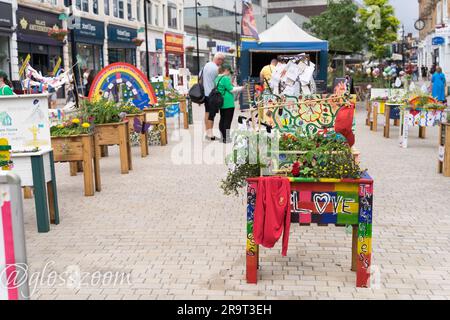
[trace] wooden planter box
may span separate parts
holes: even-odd
[[[120,150],[121,174],[128,174],[131,169],[132,171],[132,166],[131,145],[129,132],[129,124],[127,120],[125,122],[106,124],[95,125],[95,142],[96,146],[101,147],[105,147],[109,146],[118,145]]]
[[[71,165],[71,174],[74,175],[78,171],[73,169],[77,167],[81,163],[84,176],[84,186],[85,196],[94,196],[94,179],[95,181],[95,191],[101,191],[101,184],[99,160],[100,158],[100,150],[95,144],[93,134],[86,134],[84,135],[79,135],[63,137],[52,137],[51,139],[54,152],[54,162],[69,162]]]
[[[145,158],[149,155],[148,140],[148,131],[143,134],[139,133],[140,139],[141,157]],[[141,123],[145,122],[145,113],[140,114],[130,115],[129,115],[125,118],[127,118],[129,122],[129,133],[130,135],[134,133],[135,133],[134,126],[134,119],[137,118],[141,121]]]
[[[450,177],[450,123],[441,123],[440,127],[439,136],[439,152],[438,169],[438,173],[442,174],[446,177]]]
[[[168,140],[167,133],[167,123],[165,113],[165,108],[147,108],[142,111],[145,113],[145,117],[146,121],[147,122],[157,127],[161,134],[161,144],[162,146],[167,145]]]
[[[325,226],[332,224],[339,226],[353,225],[351,270],[356,272],[356,287],[368,287],[370,278],[372,228],[373,179],[367,174],[360,179],[353,180],[290,178],[292,195],[291,212],[291,229],[295,223],[305,227],[314,224]],[[247,197],[248,201],[246,214],[247,218],[246,261],[246,278],[248,283],[257,283],[258,279],[259,255],[259,247],[256,243],[253,232],[254,217],[258,186],[258,178],[248,179]]]

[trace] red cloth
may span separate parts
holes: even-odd
[[[254,214],[254,238],[256,243],[271,249],[280,238],[283,232],[282,255],[285,256],[287,254],[291,216],[291,189],[289,179],[281,177],[260,177],[258,182],[255,211]]]
[[[335,122],[335,132],[343,135],[347,140],[351,148],[355,143],[355,136],[352,130],[355,110],[355,105],[350,106],[345,106],[340,109],[337,114]]]

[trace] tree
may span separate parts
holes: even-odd
[[[336,1],[330,0],[328,6],[327,10],[320,15],[311,18],[309,22],[304,23],[303,27],[311,32],[321,39],[328,41],[330,50],[337,51],[351,52],[353,53],[362,51],[366,42],[366,31],[364,26],[358,19],[358,6],[351,0],[341,0]]]
[[[359,9],[360,19],[367,31],[368,41],[368,47],[370,51],[376,58],[380,59],[384,57],[386,52],[386,46],[397,40],[397,33],[400,22],[395,16],[395,11],[392,5],[390,5],[388,0],[364,0],[364,8]]]

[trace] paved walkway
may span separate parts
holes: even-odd
[[[134,170],[129,175],[121,176],[117,151],[111,148],[110,157],[101,161],[103,191],[92,198],[83,198],[82,177],[70,177],[68,165],[58,164],[57,170],[61,215],[61,223],[46,234],[37,234],[32,200],[25,200],[25,212],[28,258],[32,274],[32,299],[333,299],[363,299],[370,298],[393,299],[450,299],[450,210],[448,204],[450,193],[450,180],[437,174],[437,128],[429,129],[427,140],[418,140],[417,129],[412,129],[409,150],[399,149],[395,129],[390,140],[382,139],[381,126],[378,133],[372,133],[364,125],[364,113],[361,109],[358,113],[357,147],[361,150],[363,166],[368,168],[375,181],[373,252],[373,265],[379,269],[380,283],[372,289],[355,289],[355,274],[350,271],[351,253],[351,237],[344,228],[292,226],[288,257],[281,257],[279,245],[271,250],[261,249],[261,279],[257,285],[247,285],[245,279],[245,198],[224,197],[218,185],[226,170],[224,165],[173,165],[171,158],[176,142],[164,147],[152,147],[149,159],[140,159],[138,148],[134,149]],[[129,273],[115,282],[110,281],[112,273]],[[201,109],[195,108],[195,119],[201,120]],[[81,288],[75,285],[77,276],[81,276]],[[56,280],[53,270],[63,277]],[[198,157],[199,150],[193,150]]]

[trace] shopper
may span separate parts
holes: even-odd
[[[8,75],[2,70],[0,70],[0,96],[13,95],[14,95],[14,93],[11,87],[11,84],[8,78]]]
[[[242,91],[242,87],[234,87],[231,80],[231,76],[233,73],[231,66],[227,64],[225,64],[219,68],[219,74],[216,79],[215,82],[217,89],[222,96],[224,101],[220,109],[220,118],[219,129],[221,133],[221,142],[226,143],[232,142],[231,141],[229,133],[231,126],[235,110],[234,97],[233,93],[236,92]]]
[[[438,66],[437,66],[435,72],[432,77],[431,81],[432,85],[432,96],[440,102],[447,103],[445,91],[446,85],[446,78],[444,74],[442,72],[442,68]]]
[[[270,64],[263,67],[260,73],[260,83],[267,89],[272,77],[272,75],[276,68],[278,64],[278,60],[276,59],[272,59]]]
[[[90,70],[89,74],[88,74],[86,86],[85,95],[87,97],[89,96],[90,90],[96,74],[94,70]]]

